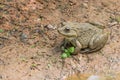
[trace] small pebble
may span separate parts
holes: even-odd
[[[88,4],[86,3],[81,4],[84,6],[82,7],[88,8]]]
[[[4,44],[0,43],[0,49],[4,47]]]
[[[119,23],[115,21],[107,24],[110,26],[110,27],[115,25]]]
[[[46,28],[51,29],[56,29],[56,27],[50,24],[46,26]]]
[[[0,75],[0,79],[2,79],[2,75]]]
[[[87,80],[107,80],[103,77],[102,77],[95,75],[90,76]]]
[[[20,40],[23,42],[26,42],[26,39],[29,37],[24,33],[23,32],[20,36]]]

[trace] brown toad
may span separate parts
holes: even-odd
[[[63,44],[71,43],[75,48],[75,52],[72,54],[77,54],[79,50],[81,53],[88,53],[100,50],[103,46],[104,48],[104,46],[108,39],[108,33],[110,32],[106,32],[106,30],[101,28],[88,23],[84,23],[70,22],[66,22],[63,24],[64,26],[60,28],[58,28],[58,32],[64,36],[65,38],[65,43]]]

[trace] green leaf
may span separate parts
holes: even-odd
[[[2,29],[0,29],[0,33],[4,32],[4,30]]]
[[[33,45],[29,47],[34,48],[35,48],[35,45]]]
[[[69,52],[66,53],[68,58],[69,57],[71,56]]]
[[[38,65],[34,63],[30,66],[35,67]]]
[[[63,59],[68,57],[69,56],[65,53],[64,52],[61,56],[62,59],[63,57]]]
[[[64,49],[64,52],[66,53],[70,52],[66,49]]]
[[[71,48],[68,48],[69,53],[73,53],[75,50],[75,48],[73,47],[69,47]]]
[[[65,59],[66,58],[71,56],[71,52],[72,54],[75,50],[75,48],[73,47],[71,47],[67,49],[64,49],[64,52],[61,56],[61,58]]]

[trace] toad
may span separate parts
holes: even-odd
[[[96,25],[93,25],[89,23],[85,23],[71,22],[65,22],[64,24],[63,22],[63,27],[59,28],[58,27],[58,32],[64,36],[65,38],[64,42],[64,46],[65,48],[66,44],[70,44],[69,43],[73,45],[75,48],[75,52],[72,54],[77,54],[78,52],[83,53],[89,53],[97,51],[104,47],[104,46],[106,43],[108,39],[109,32],[107,31],[105,31],[107,30],[99,27],[101,26],[97,27]]]

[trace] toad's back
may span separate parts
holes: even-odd
[[[92,38],[96,34],[102,33],[103,30],[95,26],[94,26],[88,23],[79,23],[79,24],[77,23],[70,24],[74,30],[75,29],[77,33],[77,38],[83,47],[82,48],[85,48],[88,47],[89,44],[89,41],[91,41]],[[73,25],[73,26],[72,25]]]

